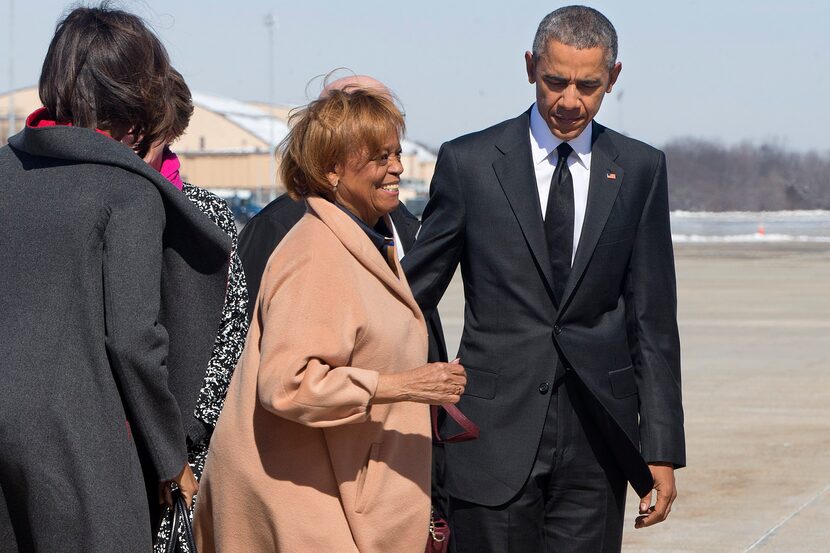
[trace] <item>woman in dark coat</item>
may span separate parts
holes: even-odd
[[[193,415],[197,393],[187,406],[177,400],[201,385],[217,332],[225,292],[230,241],[199,209],[139,157],[166,133],[173,111],[164,101],[169,60],[160,42],[137,17],[114,9],[75,9],[60,23],[48,51],[40,81],[40,95],[45,107],[30,116],[25,129],[0,150],[0,377],[0,509],[9,515],[0,517],[0,536],[14,535],[19,551],[149,551],[153,539],[140,458],[161,489],[176,481],[189,501],[197,487],[186,458],[186,436],[200,433],[200,422]],[[119,141],[132,137],[133,149]],[[16,547],[0,543],[1,551]]]

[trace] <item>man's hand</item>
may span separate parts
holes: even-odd
[[[641,516],[637,517],[635,521],[635,528],[644,528],[666,520],[671,510],[672,505],[677,496],[676,486],[673,466],[669,463],[654,463],[649,465],[654,481],[653,490],[656,494],[656,502],[651,506],[653,491],[640,499],[639,512]]]

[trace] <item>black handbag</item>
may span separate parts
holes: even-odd
[[[179,544],[183,541],[190,553],[197,553],[192,527],[191,521],[186,503],[180,491],[177,487],[171,493],[173,500],[172,513],[171,534],[166,547],[165,553],[175,553],[180,550]]]

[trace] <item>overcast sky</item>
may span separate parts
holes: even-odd
[[[275,101],[300,105],[317,94],[320,85],[307,86],[314,77],[341,66],[377,77],[394,89],[406,108],[409,136],[432,146],[519,114],[533,102],[533,87],[527,83],[522,54],[530,47],[539,19],[562,4],[523,0],[430,0],[406,2],[311,0],[294,1],[236,0],[126,0],[118,5],[147,18],[162,38],[175,64],[194,90],[248,100],[268,100],[268,35],[264,20],[269,11],[277,20],[274,43]],[[771,143],[793,150],[830,152],[826,129],[830,124],[830,32],[830,2],[819,0],[772,1],[768,0],[605,0],[588,3],[606,14],[618,30],[623,70],[614,93],[606,97],[598,121],[658,146],[681,136],[714,139],[726,145],[742,142]],[[0,91],[9,89],[9,52],[13,51],[15,88],[35,84],[55,23],[71,3],[58,0],[14,0],[14,27],[10,29],[10,0],[0,0]]]

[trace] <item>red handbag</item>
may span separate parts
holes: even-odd
[[[454,443],[466,441],[478,438],[480,433],[479,427],[469,419],[453,404],[442,404],[441,406],[431,405],[431,415],[434,440],[439,443]],[[445,519],[436,516],[434,510],[431,510],[428,539],[424,553],[447,553],[450,535],[450,529]],[[456,434],[446,437],[441,437],[438,427],[438,421],[439,407],[444,409],[447,413],[463,430]]]
[[[434,440],[438,443],[454,443],[472,440],[478,438],[480,434],[480,430],[478,426],[465,416],[455,404],[443,404],[439,406],[437,405],[431,405],[431,415]],[[438,421],[439,407],[444,409],[447,413],[463,430],[463,431],[448,437],[441,438],[438,427]]]

